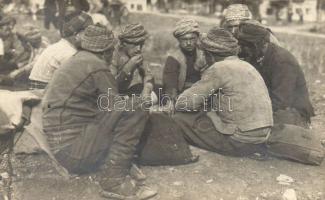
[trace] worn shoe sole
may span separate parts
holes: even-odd
[[[155,191],[151,191],[141,192],[136,195],[130,196],[126,196],[102,190],[100,193],[101,196],[110,200],[147,200],[157,195],[157,192]]]

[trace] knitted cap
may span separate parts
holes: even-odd
[[[238,23],[241,21],[251,19],[252,15],[247,6],[248,5],[242,4],[231,4],[226,8],[224,16],[225,16],[225,21],[228,22],[238,21]]]
[[[65,20],[63,23],[61,33],[62,37],[69,37],[74,35],[82,31],[90,25],[93,24],[92,18],[87,13],[83,12],[81,12],[81,13],[74,16]]]
[[[80,40],[81,38],[81,47],[86,50],[93,52],[102,52],[108,49],[109,49],[113,48],[116,42],[115,41],[114,36],[112,31],[101,25],[97,24],[97,25],[89,25],[81,35]]]
[[[239,27],[239,29],[237,35],[238,40],[253,43],[257,43],[266,39],[270,36],[270,32],[268,29],[258,22],[254,20],[250,20],[248,21],[242,22]]]

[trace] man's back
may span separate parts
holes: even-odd
[[[219,131],[224,132],[223,128],[225,124],[230,125],[235,129],[238,128],[243,131],[247,131],[273,125],[272,110],[271,103],[266,86],[262,78],[253,66],[246,62],[240,60],[236,57],[227,57],[224,61],[218,62],[202,73],[202,79],[196,83],[190,88],[180,95],[186,98],[195,100],[191,108],[199,108],[203,105],[194,105],[202,100],[202,95],[207,97],[214,93],[213,102],[214,108],[219,116],[223,124],[220,124]],[[196,94],[196,98],[192,96]],[[229,128],[226,132],[230,130]]]
[[[51,80],[55,70],[56,70],[61,66],[62,62],[63,62],[75,54],[77,51],[73,45],[66,40],[65,39],[61,39],[60,41],[51,45],[43,51],[35,63],[35,64],[31,72],[29,79],[33,80],[40,81],[47,83]]]
[[[261,67],[258,67],[258,69],[264,79],[269,91],[272,100],[273,110],[284,109],[291,107],[296,108],[302,115],[307,117],[314,116],[313,108],[311,104],[304,74],[298,62],[294,56],[287,50],[274,44],[270,44],[267,51]]]
[[[101,60],[96,56],[88,52],[81,51],[65,62],[59,70],[55,74],[46,91],[43,101],[43,123],[44,127],[48,126],[77,124],[87,122],[94,120],[94,116],[100,111],[97,105],[98,96],[102,94],[107,94],[109,87],[114,93],[116,90],[116,85],[114,77],[111,74],[105,62]]]

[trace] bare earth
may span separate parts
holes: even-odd
[[[142,167],[145,173],[148,177],[147,184],[155,188],[159,191],[159,195],[153,199],[168,200],[280,200],[284,191],[290,188],[295,189],[299,200],[325,200],[325,163],[320,166],[310,166],[275,158],[271,158],[265,161],[258,161],[247,158],[242,158],[228,157],[193,148],[194,153],[200,155],[200,159],[197,163],[184,166],[168,167]],[[14,186],[13,199],[22,200],[33,200],[37,199],[44,200],[98,200],[102,199],[98,194],[99,188],[96,175],[77,177],[70,180],[64,180],[56,171],[48,157],[43,154],[16,157],[14,161],[15,179],[13,185]],[[324,75],[313,76],[309,82],[313,102],[316,108],[317,115],[313,120],[313,129],[325,140],[324,126],[325,128],[325,80]],[[280,174],[284,174],[293,178],[294,182],[289,185],[279,185],[276,179]]]

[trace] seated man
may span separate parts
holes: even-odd
[[[23,66],[11,72],[7,77],[13,81],[14,81],[20,78],[20,77],[24,77],[28,76],[40,54],[48,47],[50,43],[48,39],[45,37],[41,35],[41,32],[39,28],[35,26],[30,24],[25,24],[27,25],[23,25],[22,30],[18,32],[17,33],[18,37],[22,42],[26,49],[31,52],[31,54],[29,58],[27,63]]]
[[[88,25],[93,24],[91,17],[87,13],[82,13],[79,15],[73,15],[65,17],[65,22],[62,28],[61,33],[61,39],[57,42],[51,45],[42,52],[36,61],[29,77],[30,81],[30,89],[44,89],[50,81],[55,71],[60,68],[61,64],[69,58],[76,54],[78,45],[77,35],[85,29]]]
[[[16,33],[16,36],[17,42],[21,44],[26,54],[29,53],[29,57],[24,57],[24,58],[23,62],[18,63],[17,67],[9,72],[8,74],[2,76],[2,84],[9,85],[10,85],[14,84],[17,79],[19,83],[19,81],[25,82],[24,78],[29,74],[34,64],[38,57],[41,53],[49,44],[49,42],[47,38],[42,36],[40,31],[37,27],[30,24],[25,24],[27,25],[23,25],[22,29]],[[22,80],[18,80],[22,77],[24,77]]]
[[[230,4],[225,10],[224,18],[221,25],[223,27],[229,31],[233,34],[236,35],[240,23],[246,21],[251,20],[252,16],[252,14],[248,8],[248,6],[244,4]],[[272,31],[268,28],[266,29],[271,33],[270,36],[270,42],[276,44],[276,45],[280,45],[280,44],[277,38],[273,35]],[[255,20],[254,21],[259,25],[264,27],[261,23]]]
[[[192,111],[190,112],[176,112],[174,118],[184,131],[185,137],[191,144],[204,149],[230,155],[243,155],[254,153],[260,149],[266,141],[270,134],[273,123],[271,102],[264,82],[262,78],[255,68],[248,63],[240,60],[237,56],[239,50],[239,46],[236,39],[228,31],[214,27],[201,40],[201,47],[205,54],[207,63],[209,67],[203,71],[201,79],[190,88],[184,91],[177,100],[176,105],[176,111]]]
[[[307,127],[310,122],[310,118],[315,115],[314,110],[309,97],[309,94],[304,75],[296,58],[287,50],[270,42],[269,38],[270,34],[266,29],[253,23],[243,22],[240,26],[238,36],[239,41],[242,47],[242,54],[245,55],[245,60],[251,63],[261,74],[266,84],[271,98],[274,115],[274,123],[292,124],[304,127]]]
[[[129,95],[134,94],[140,94],[143,88],[143,80],[146,76],[150,76],[148,67],[147,63],[144,63],[142,52],[143,45],[148,35],[147,32],[141,24],[137,23],[138,24],[129,24],[118,34],[119,42],[117,49],[114,53],[111,68],[111,73],[115,76],[118,86],[119,91],[121,94],[125,94]]]
[[[156,192],[142,187],[140,188],[135,184],[134,180],[129,177],[131,165],[137,145],[140,139],[148,117],[148,113],[139,108],[142,98],[127,102],[124,108],[115,109],[115,101],[119,101],[117,85],[116,81],[110,72],[109,67],[114,49],[114,37],[111,31],[102,26],[90,25],[81,36],[81,46],[82,50],[72,57],[57,70],[48,86],[43,101],[43,125],[44,131],[51,149],[58,162],[70,172],[79,174],[91,172],[98,168],[105,161],[107,156],[107,168],[101,176],[100,185],[103,190],[102,195],[114,199],[146,199],[156,194]],[[151,91],[145,82],[145,86],[142,95],[147,96]],[[108,102],[101,101],[103,95],[106,95]],[[127,111],[132,107],[133,111]]]
[[[190,87],[201,78],[200,71],[205,65],[205,59],[202,51],[197,48],[197,43],[199,36],[199,26],[197,22],[191,19],[182,19],[176,23],[176,27],[174,31],[174,37],[179,41],[179,47],[175,50],[169,53],[165,65],[163,73],[163,86],[166,94],[173,100],[175,100],[176,96],[182,92],[186,89]]]
[[[13,29],[15,25],[16,21],[15,19],[11,17],[6,16],[1,19],[0,24],[0,38],[2,39],[3,43],[3,47],[4,55],[0,57],[0,83],[3,84],[11,84],[12,82],[13,81],[8,81],[11,83],[6,83],[6,78],[9,73],[23,66],[27,63],[28,63],[29,57],[30,59],[31,52],[23,43],[20,39],[19,39],[17,34],[13,32]]]

